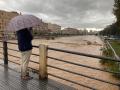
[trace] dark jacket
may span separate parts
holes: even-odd
[[[26,27],[26,29],[23,29],[16,32],[18,41],[18,47],[20,51],[25,51],[33,49],[32,48],[32,41],[33,37],[30,31],[30,29],[29,31]]]

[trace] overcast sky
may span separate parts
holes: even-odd
[[[115,18],[113,14],[112,15],[112,10],[114,2],[114,0],[0,0],[0,8],[1,10],[14,11],[22,12],[24,15],[24,13],[28,13],[33,14],[43,19],[43,21],[48,22],[55,23],[61,25],[62,27],[66,27],[83,28],[104,28],[105,26],[110,24],[114,22],[115,20]]]

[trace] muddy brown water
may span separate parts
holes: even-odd
[[[101,51],[99,50],[103,47],[103,43],[99,37],[95,36],[74,36],[72,37],[65,37],[57,38],[54,40],[34,39],[32,43],[35,45],[44,44],[49,46],[50,47],[62,49],[68,50],[85,53],[96,55],[101,55]],[[93,77],[105,80],[116,83],[120,82],[116,79],[110,74],[109,73],[100,71],[87,68],[73,65],[66,63],[61,62],[53,60],[48,58],[48,64],[54,66],[64,69],[79,73],[87,75]],[[48,72],[61,77],[72,80],[76,82],[96,88],[100,90],[118,90],[120,89],[116,86],[108,84],[98,81],[94,80],[81,76],[76,75],[59,70],[52,68],[48,67]],[[77,63],[94,67],[103,69],[103,66],[98,62],[101,60],[93,58],[92,58],[76,55],[60,52],[49,50],[48,51],[48,56],[54,57],[60,59],[72,62]],[[89,89],[72,83],[59,79],[58,79],[54,77],[50,76],[48,77],[64,84],[74,87],[79,90],[89,90]],[[9,50],[8,53],[19,57],[22,55],[18,52],[13,51]],[[39,65],[33,63],[29,63],[29,66],[33,68],[38,69]],[[14,62],[20,63],[20,61],[18,58],[14,58],[10,56],[9,55],[9,60],[16,61]],[[32,55],[31,58],[31,60],[38,62],[39,61],[39,57]],[[11,48],[17,49],[17,45],[8,44],[8,47]],[[39,54],[39,50],[35,48],[31,51],[34,52],[32,53]],[[13,67],[18,70],[19,70],[19,67]],[[16,42],[16,40],[11,40],[11,42]],[[2,51],[2,49],[0,49],[1,53]],[[3,45],[1,44],[0,44],[1,47]],[[2,55],[1,56],[2,58]]]

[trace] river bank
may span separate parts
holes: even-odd
[[[106,43],[103,49],[102,50],[103,56],[111,57],[119,60],[120,58],[120,48],[119,44],[120,46],[120,41],[118,40],[109,40],[104,42],[106,42]],[[103,60],[99,61],[105,66],[105,70],[106,69],[113,72],[120,72],[120,63],[112,61]],[[112,75],[116,77],[114,78],[120,79],[120,74],[113,74]]]

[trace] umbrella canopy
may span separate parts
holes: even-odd
[[[7,31],[14,31],[12,32],[16,31],[26,28],[33,27],[41,24],[42,22],[42,20],[33,15],[19,15],[11,19],[7,26]]]

